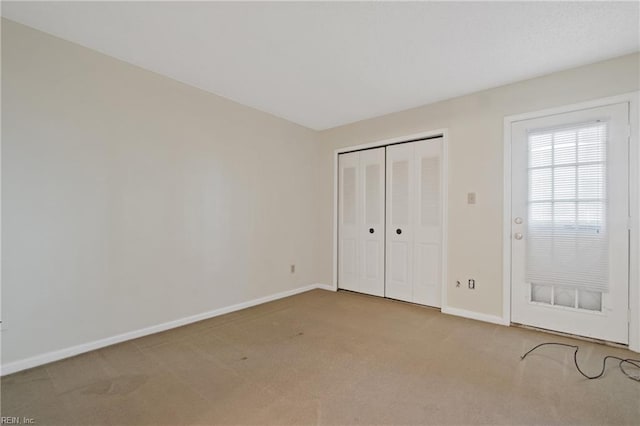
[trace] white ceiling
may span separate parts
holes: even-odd
[[[392,3],[370,2],[347,3],[333,2],[233,3],[187,2],[8,2],[2,1],[2,16],[99,51],[128,62],[314,129],[324,129],[457,96],[492,87],[633,52],[639,50],[639,2],[518,2],[422,2]]]

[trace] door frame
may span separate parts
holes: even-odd
[[[334,182],[333,189],[333,279],[332,286],[334,291],[338,290],[338,213],[338,176],[339,172],[338,163],[338,155],[344,153],[354,151],[388,146],[393,144],[406,143],[423,139],[428,138],[442,137],[442,156],[441,160],[443,181],[441,185],[442,190],[441,209],[442,220],[441,267],[442,274],[441,278],[442,282],[441,295],[441,308],[447,307],[447,285],[447,272],[448,212],[448,128],[432,130],[366,143],[335,149],[333,155],[333,178]]]
[[[636,352],[640,352],[640,275],[639,267],[640,259],[640,224],[639,220],[640,204],[639,166],[640,162],[640,153],[638,137],[640,119],[638,105],[640,90],[619,95],[578,103],[515,115],[511,115],[504,118],[503,165],[504,170],[503,195],[503,319],[507,324],[511,324],[511,245],[512,241],[511,228],[511,185],[512,179],[511,160],[511,145],[512,141],[511,126],[515,122],[586,109],[627,102],[629,103],[629,203],[630,213],[629,228],[630,232],[629,263],[629,349]]]

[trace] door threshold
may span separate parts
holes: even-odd
[[[590,342],[623,349],[629,349],[629,345],[625,344],[599,339],[568,333],[561,332],[553,330],[541,328],[523,324],[517,323],[512,322],[510,325],[515,327],[537,331],[568,338]]]

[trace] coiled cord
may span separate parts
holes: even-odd
[[[640,360],[627,358],[627,359],[609,355],[603,358],[602,369],[600,373],[594,376],[590,376],[583,371],[578,364],[577,355],[579,350],[579,346],[561,343],[548,342],[539,344],[534,347],[521,356],[521,360],[524,360],[527,355],[539,348],[546,345],[554,345],[574,348],[574,363],[576,368],[581,375],[590,380],[599,378],[603,376],[606,368],[606,362],[610,359],[614,359],[619,361],[619,368],[626,377],[635,381],[640,382],[640,372],[637,376],[631,374],[625,369],[624,365],[630,365],[640,370]]]

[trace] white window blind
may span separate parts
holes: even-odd
[[[609,268],[609,244],[607,226],[607,152],[608,127],[606,122],[593,122],[569,127],[533,131],[528,134],[528,184],[527,281],[533,286],[546,286],[563,287],[600,292],[606,292],[608,288]]]

